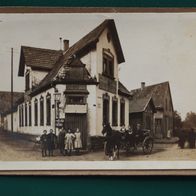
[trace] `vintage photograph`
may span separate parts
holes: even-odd
[[[141,13],[8,13],[0,13],[0,149],[0,170],[47,169],[99,170],[106,169],[130,170],[139,169],[196,169],[196,151],[195,147],[196,133],[196,95],[195,91],[196,79],[195,75],[196,69],[196,13],[192,12],[182,13]]]

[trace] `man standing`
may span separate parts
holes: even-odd
[[[195,148],[195,135],[194,130],[192,127],[188,135],[189,146],[191,149]]]
[[[47,131],[45,130],[44,129],[43,133],[40,138],[42,153],[42,157],[48,156],[47,155]]]
[[[53,156],[53,151],[55,148],[56,139],[57,139],[56,135],[54,134],[52,129],[50,129],[50,132],[47,136],[47,140],[48,148],[49,156]]]
[[[65,141],[64,143],[65,139],[64,140],[65,136],[65,130],[63,129],[59,132],[58,139],[59,146],[60,152],[63,156],[64,154],[64,153]]]

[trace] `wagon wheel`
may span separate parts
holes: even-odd
[[[150,154],[152,152],[153,146],[153,139],[151,138],[145,138],[142,145],[144,155],[145,154]]]

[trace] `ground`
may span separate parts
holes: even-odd
[[[0,132],[0,161],[71,161],[69,160],[76,161],[80,160],[85,161],[97,161],[108,160],[108,157],[105,156],[103,151],[83,153],[82,155],[61,156],[58,150],[55,150],[53,157],[42,157],[41,152],[39,146],[34,144],[34,142],[23,139],[20,137],[16,137],[10,134]],[[122,150],[120,153],[120,160],[124,161],[127,160],[144,161],[163,160],[167,161],[168,160],[172,161],[173,160],[196,160],[196,149],[190,149],[186,148],[181,150],[176,143],[170,144],[161,144],[154,144],[153,152],[149,155],[143,155],[142,149],[138,149],[138,151],[134,153],[131,153],[127,156]]]

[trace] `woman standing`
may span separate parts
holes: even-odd
[[[80,128],[77,128],[75,134],[74,149],[75,147],[76,153],[77,154],[79,154],[80,149],[82,148],[81,133],[79,129]]]
[[[71,130],[69,128],[68,131],[65,135],[65,151],[70,157],[71,155],[71,153],[73,149],[73,141],[75,137],[75,136],[72,132],[71,134]]]

